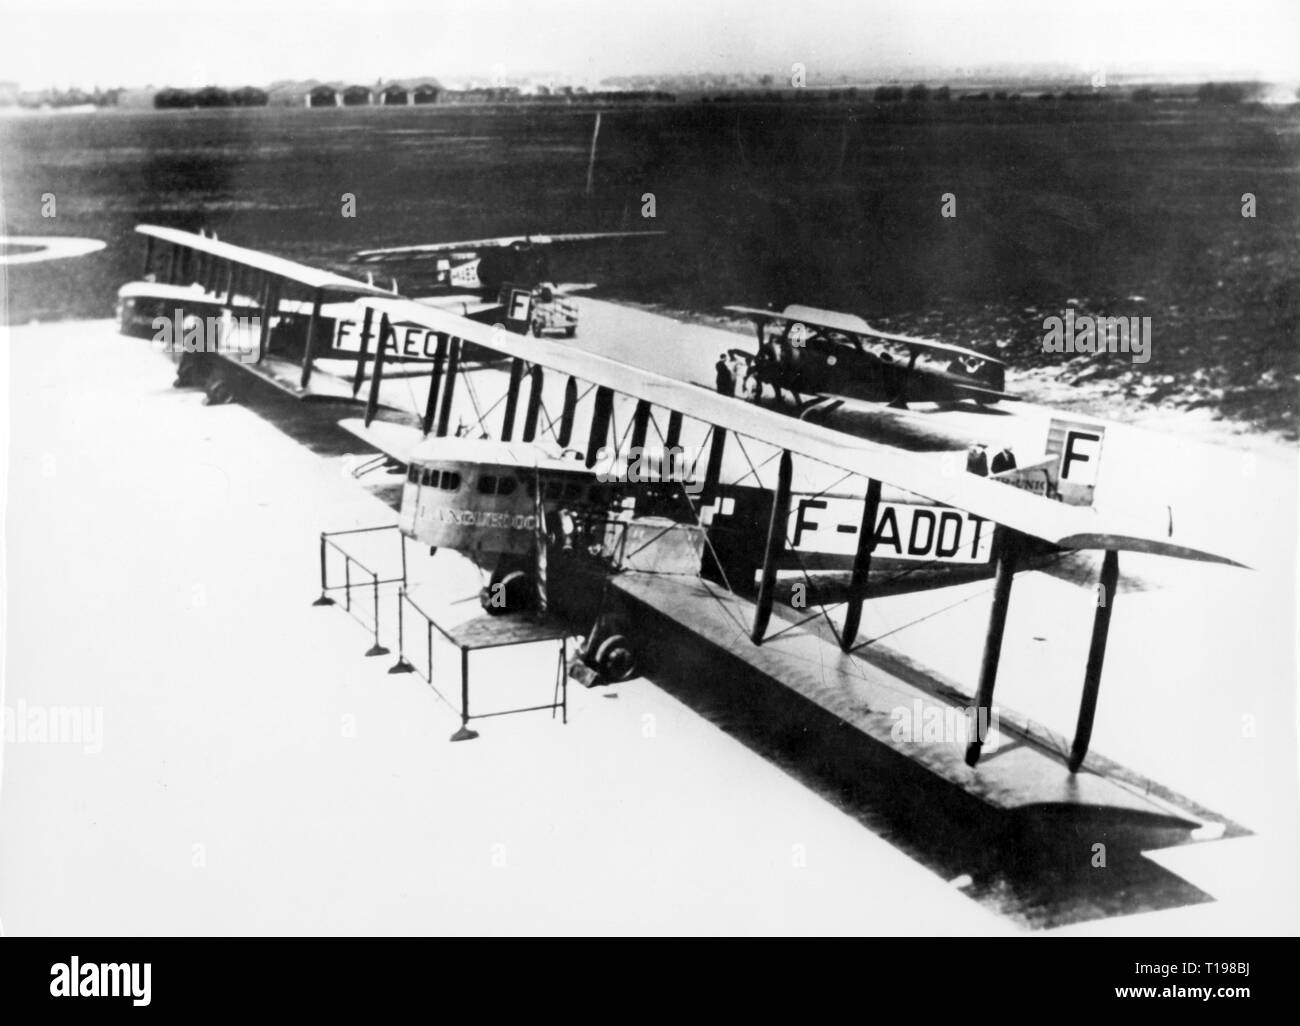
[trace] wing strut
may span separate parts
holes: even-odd
[[[679,412],[674,410],[670,412],[666,435],[664,440],[666,449],[673,450],[679,445],[683,420],[683,415]]]
[[[321,289],[315,289],[312,295],[312,307],[305,340],[300,387],[306,389],[310,380],[313,367],[313,356],[315,336],[320,314],[322,299]]]
[[[544,371],[541,365],[534,365],[530,372],[530,387],[528,404],[526,409],[522,440],[528,442],[534,441],[538,418],[541,410],[542,392],[544,381]]]
[[[614,392],[610,389],[598,386],[595,396],[585,461],[587,468],[594,466],[597,460],[599,451],[604,445],[608,437],[613,410]]]
[[[564,401],[559,428],[558,441],[561,448],[567,448],[571,438],[577,400],[577,384],[574,377],[570,375],[565,387]]]
[[[434,361],[429,384],[425,410],[421,426],[423,434],[427,437],[433,429],[437,410],[437,406],[444,365],[447,357],[447,338],[444,334],[438,333]]]
[[[881,495],[881,481],[873,477],[868,483],[851,580],[844,625],[840,640],[843,651],[850,653],[856,643],[860,625],[863,602],[866,595],[871,559],[875,544],[875,535]]]
[[[727,429],[715,425],[712,429],[712,440],[706,468],[702,494],[711,496],[715,495],[719,482],[723,456],[727,435]]]
[[[1104,556],[1090,647],[1085,672],[1085,678],[1076,732],[1068,765],[1071,772],[1077,772],[1087,753],[1092,731],[1112,609],[1117,591],[1118,569],[1118,551],[1108,549]]]
[[[272,328],[271,319],[278,315],[282,284],[280,280],[272,276],[268,276],[265,292],[265,300],[262,313],[263,321],[260,327],[258,363],[262,361],[268,354]]]
[[[630,446],[630,451],[639,451],[644,449],[648,430],[651,412],[650,404],[644,400],[638,400],[634,412]]]
[[[990,720],[990,713],[1012,583],[1016,569],[1020,537],[1017,532],[1004,529],[997,543],[998,556],[993,597],[975,701],[975,711],[965,756],[966,764],[973,768],[979,760],[985,731]]]
[[[776,584],[777,565],[784,552],[790,511],[792,475],[792,458],[789,450],[783,450],[779,464],[778,481],[769,524],[760,584],[751,635],[754,644],[761,645],[771,616]]]
[[[365,414],[364,423],[368,427],[373,420],[377,411],[387,344],[392,330],[388,316],[385,312],[381,317],[375,357]]]
[[[354,398],[358,395],[364,376],[374,312],[372,307],[367,306],[364,313],[355,372],[352,385],[352,394]]]
[[[519,393],[524,369],[524,361],[516,356],[511,363],[503,421],[500,437],[502,441],[510,441],[512,437],[518,404]]]
[[[440,438],[446,436],[451,413],[455,387],[461,352],[461,342],[459,338],[452,338],[449,344],[449,352],[444,391],[437,430],[437,434]]]
[[[270,276],[263,274],[262,281],[257,300],[259,312],[257,361],[260,362],[265,356],[269,339],[271,314],[270,304],[272,289],[272,282]]]

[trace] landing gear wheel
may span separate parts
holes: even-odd
[[[176,376],[171,387],[178,388],[194,387],[198,382],[197,375],[199,361],[192,355],[188,353],[181,353],[176,361]]]
[[[638,667],[635,653],[626,637],[620,634],[614,634],[604,639],[597,648],[591,660],[594,667],[608,683],[622,683],[636,676]]]
[[[523,611],[531,607],[536,595],[535,585],[532,576],[525,571],[516,569],[505,573],[494,572],[489,585],[480,592],[481,606],[490,615],[501,615]]]
[[[207,380],[204,386],[205,394],[205,404],[210,406],[230,404],[235,397],[220,374],[213,374]]]

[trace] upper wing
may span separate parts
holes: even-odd
[[[840,470],[878,480],[941,504],[956,507],[1065,549],[1122,549],[1203,561],[1243,565],[1228,557],[1148,534],[1139,523],[1086,507],[1068,506],[974,475],[944,472],[896,449],[792,418],[705,389],[542,338],[523,338],[404,300],[363,298],[359,301],[394,320],[415,323],[447,336],[478,344],[506,356],[518,358],[786,450]]]
[[[354,292],[360,295],[391,295],[392,293],[360,281],[261,252],[181,230],[145,224],[135,227],[138,233],[167,243],[210,254],[216,258],[226,260],[316,289],[328,289],[333,291]]]
[[[917,337],[885,332],[869,328],[864,334],[871,337],[894,342],[917,348],[967,357],[983,362],[1005,366],[1004,361],[969,348]]]
[[[315,305],[311,298],[294,298],[277,292],[266,310],[261,306],[268,298],[254,278],[274,279],[299,286],[321,299],[320,322],[312,351],[301,356],[260,350],[264,337],[258,325],[247,335],[238,327],[236,333],[245,346],[238,354],[223,352],[217,354],[298,399],[363,403],[359,393],[362,382],[373,379],[376,362],[372,353],[368,364],[358,355],[331,353],[325,327],[339,320],[350,320],[357,310],[352,301],[361,296],[390,296],[394,293],[351,278],[191,232],[150,225],[138,225],[135,230],[150,239],[210,256],[212,265],[220,261],[261,272],[259,276],[230,274],[219,276],[229,287],[214,287],[210,281],[184,284],[167,280],[129,283],[119,290],[119,297],[176,298],[178,306],[197,299],[227,307],[239,314],[257,314],[268,323],[287,317],[308,320]],[[390,370],[375,395],[379,404],[404,413],[416,408],[409,385],[392,380],[406,376]],[[463,305],[463,313],[477,312],[468,304]],[[172,278],[172,262],[167,262],[167,276]],[[416,373],[428,374],[423,367]]]
[[[624,232],[574,233],[505,237],[443,243],[437,243],[367,250],[358,252],[355,258],[360,263],[380,263],[405,262],[426,259],[457,252],[472,252],[484,249],[509,247],[517,244],[532,245],[554,245],[616,238],[656,236],[666,234],[662,231],[622,231]]]

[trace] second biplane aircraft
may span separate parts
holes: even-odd
[[[878,331],[858,316],[799,305],[788,305],[782,312],[742,306],[727,306],[726,310],[747,316],[755,325],[758,343],[757,354],[740,353],[759,390],[767,384],[778,394],[788,389],[798,402],[801,395],[834,396],[887,402],[894,407],[906,407],[909,402],[949,402],[970,399],[984,406],[1016,397],[1005,392],[1005,363],[975,350],[921,338]]]

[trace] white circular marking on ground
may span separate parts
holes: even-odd
[[[104,249],[107,243],[96,239],[68,237],[25,237],[0,235],[0,265],[9,265],[83,256]],[[37,247],[34,251],[10,253],[2,251],[8,247]]]

